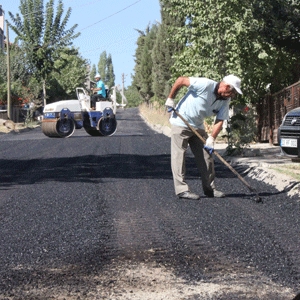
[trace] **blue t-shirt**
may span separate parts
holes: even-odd
[[[98,91],[97,94],[101,94],[105,99],[106,97],[106,92],[104,82],[101,80],[100,79],[97,83],[96,87],[99,88],[100,88],[102,89]]]
[[[193,127],[201,129],[205,129],[203,122],[205,118],[215,115],[217,119],[222,120],[227,120],[229,117],[229,107],[230,99],[224,100],[217,100],[216,94],[214,92],[218,82],[205,78],[200,78],[190,77],[190,85],[188,91],[185,95],[179,102],[176,107],[176,109],[188,122]],[[183,121],[173,112],[170,118],[170,124],[183,127],[187,127]]]

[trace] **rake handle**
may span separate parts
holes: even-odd
[[[213,152],[223,164],[227,166],[239,179],[240,180],[246,185],[251,192],[255,192],[255,189],[251,187],[247,181],[228,163],[215,149],[214,152]],[[172,110],[176,113],[176,114],[188,127],[203,143],[205,145],[206,142],[204,138],[185,120],[180,113],[173,108]]]

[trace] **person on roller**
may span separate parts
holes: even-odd
[[[101,79],[101,77],[99,73],[98,72],[95,76],[96,83],[96,87],[95,87],[91,89],[93,93],[92,97],[91,98],[91,108],[94,109],[95,109],[97,100],[98,101],[100,101],[106,98],[106,91],[104,83]]]
[[[224,120],[229,120],[229,104],[231,99],[237,93],[242,94],[241,88],[241,79],[232,74],[225,77],[219,82],[206,78],[200,77],[178,77],[172,87],[167,100],[165,104],[170,112],[174,107],[174,99],[178,91],[183,87],[188,87],[188,91],[176,106],[175,110],[179,112],[182,117],[202,136],[207,140],[205,145],[173,111],[170,117],[171,129],[171,165],[174,183],[175,193],[179,198],[196,200],[201,198],[198,194],[191,192],[189,187],[185,180],[185,154],[189,145],[193,154],[194,154],[197,167],[201,175],[202,185],[204,193],[207,197],[225,197],[224,193],[216,189],[214,181],[215,177],[214,162],[212,155],[214,148],[215,140],[221,130]],[[213,116],[217,116],[210,135],[206,133],[204,125],[204,119]]]

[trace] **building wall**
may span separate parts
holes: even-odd
[[[1,5],[0,6],[0,49],[4,50],[4,12]]]

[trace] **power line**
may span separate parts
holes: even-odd
[[[125,42],[125,45],[128,44],[128,41],[132,41],[137,39],[136,36],[131,36],[131,37],[124,39],[108,44],[106,44],[103,46],[91,49],[83,51],[80,53],[85,53],[92,52],[103,49],[105,49],[112,46],[114,47],[113,50],[119,47],[116,46],[123,45]],[[122,48],[122,52],[124,49],[125,48]]]
[[[137,1],[117,12],[103,19],[98,21],[98,22],[92,24],[80,30],[81,31],[91,27],[109,18],[127,9],[141,1],[142,0],[139,0]],[[20,14],[24,17],[33,14],[38,13],[41,11],[39,10],[31,12],[30,12],[26,14]],[[76,7],[80,7],[89,5],[99,1],[94,1],[92,2],[83,4],[85,5],[75,6]],[[20,15],[17,11],[16,15]],[[43,12],[44,16],[46,13],[47,12]],[[73,9],[72,6],[71,9]],[[42,9],[44,9],[43,7]],[[5,13],[5,10],[4,11]]]
[[[142,0],[139,0],[121,10],[103,19],[99,20],[99,21],[92,24],[78,31],[80,31],[80,32],[93,26],[105,20],[106,20],[111,17],[118,14],[119,13],[127,9],[141,1]]]

